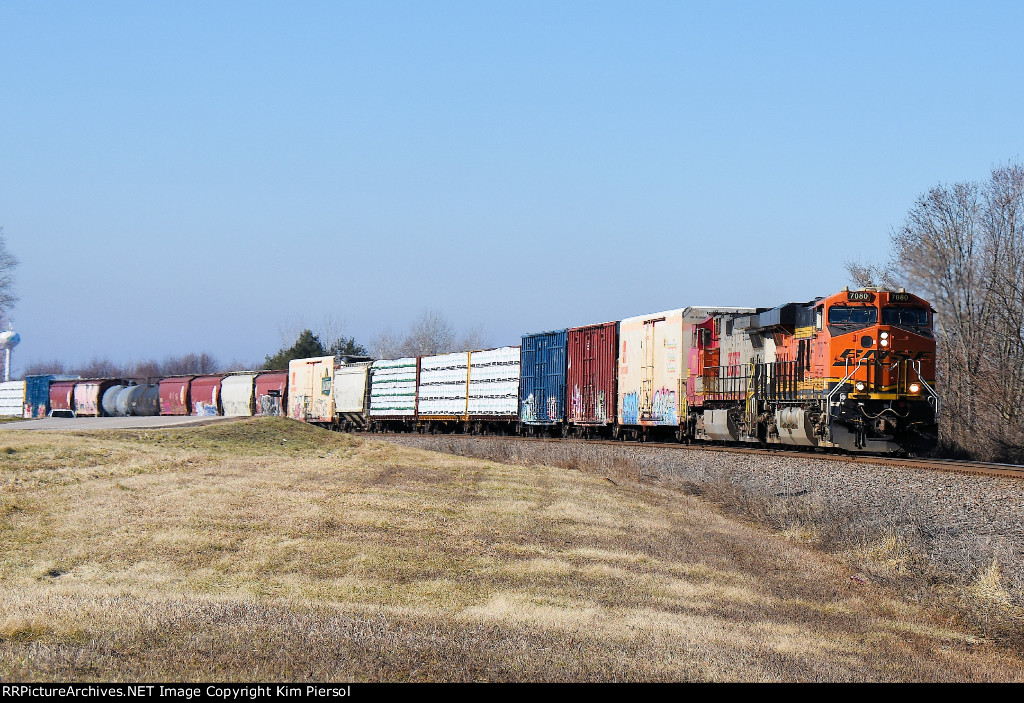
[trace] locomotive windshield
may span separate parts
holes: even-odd
[[[869,325],[877,322],[877,308],[873,307],[853,307],[837,305],[833,305],[828,312],[828,323],[839,325]]]
[[[920,327],[928,325],[928,310],[924,308],[902,308],[888,307],[883,309],[882,314],[883,324],[907,327]]]

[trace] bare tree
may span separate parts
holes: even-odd
[[[1012,164],[994,169],[986,183],[961,183],[936,186],[920,197],[912,207],[903,226],[893,233],[891,269],[914,290],[930,300],[937,311],[937,340],[940,352],[938,373],[946,410],[942,425],[943,440],[952,447],[982,458],[1019,461],[1024,459],[1024,370],[1020,361],[1024,352],[1024,166]]]
[[[468,328],[461,336],[457,345],[458,349],[467,350],[472,350],[485,348],[490,345],[486,338],[480,325]]]
[[[483,332],[479,326],[472,327],[460,335],[444,315],[436,310],[424,310],[414,319],[405,335],[399,335],[389,328],[382,331],[370,340],[370,350],[374,358],[381,359],[430,355],[483,348],[487,346]]]
[[[180,356],[169,356],[161,363],[151,360],[140,360],[132,363],[120,364],[105,358],[95,357],[88,362],[79,366],[68,365],[60,361],[40,362],[29,365],[25,371],[25,375],[65,374],[88,378],[124,378],[153,379],[167,376],[212,374],[218,372],[218,364],[211,354],[204,352],[187,354]],[[244,368],[256,368],[250,365]]]
[[[10,310],[19,299],[14,291],[14,271],[18,265],[18,259],[7,249],[5,233],[0,227],[0,327],[4,326],[10,316]]]
[[[858,261],[846,260],[845,267],[853,283],[859,287],[879,287],[894,289],[900,286],[898,282],[898,274],[893,268],[892,264],[881,265],[865,264]]]
[[[131,373],[127,375],[138,380],[147,379],[155,379],[163,376],[161,369],[160,364],[154,360],[141,360],[132,365]]]
[[[440,354],[457,350],[458,345],[456,341],[455,330],[448,321],[438,310],[425,310],[413,321],[407,334],[402,344],[402,356],[416,356]]]
[[[371,338],[369,348],[370,354],[377,359],[395,359],[402,356],[402,338],[389,328],[386,328]]]
[[[118,378],[124,376],[124,367],[106,358],[101,358],[95,357],[86,364],[76,369],[72,372],[85,378]]]
[[[160,366],[160,373],[165,376],[209,374],[216,372],[218,368],[216,360],[208,353],[204,352],[199,354],[191,353],[181,356],[168,356]]]
[[[262,368],[263,362],[240,359],[236,358],[226,364],[219,367],[218,372],[224,373],[242,371],[256,371]]]
[[[35,362],[26,366],[24,372],[24,376],[56,374],[62,374],[66,373],[64,363],[58,360],[43,362]]]

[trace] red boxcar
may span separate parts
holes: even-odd
[[[284,416],[287,408],[287,384],[288,376],[287,372],[272,372],[258,375],[255,381],[255,416]]]
[[[159,391],[161,415],[187,415],[191,414],[190,391],[190,385],[194,377],[189,375],[181,377],[171,377],[163,379],[159,385]]]
[[[102,405],[103,394],[110,388],[119,384],[119,380],[109,379],[98,379],[78,382],[75,387],[73,398],[76,416],[104,416]]]
[[[568,329],[567,334],[567,377],[566,390],[569,422],[576,425],[601,427],[614,425],[616,421],[617,391],[618,321]]]
[[[50,409],[50,414],[62,414],[69,415],[74,413],[74,390],[78,381],[58,381],[51,384],[49,389]]]
[[[220,392],[223,376],[205,376],[195,378],[190,384],[191,410],[191,415],[197,416],[206,415],[220,415]]]

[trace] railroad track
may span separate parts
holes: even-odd
[[[789,456],[826,461],[893,466],[976,475],[981,475],[1016,478],[1024,478],[1024,466],[970,461],[933,459],[912,457],[894,457],[871,455],[856,455],[825,453],[756,447],[695,444],[690,445],[653,441],[641,443],[599,439],[589,440],[560,438],[482,435],[450,435],[456,437],[490,440],[511,440],[533,442],[575,443],[590,446],[604,445],[618,447],[630,446],[659,448],[680,451],[705,451],[772,456],[778,458]],[[386,433],[365,433],[371,436],[386,439],[395,435]]]

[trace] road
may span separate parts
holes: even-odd
[[[149,416],[145,417],[83,417],[73,418],[57,417],[0,423],[0,431],[11,430],[47,430],[52,431],[69,430],[80,431],[110,429],[149,429],[213,423],[236,419],[231,417],[191,416]]]

